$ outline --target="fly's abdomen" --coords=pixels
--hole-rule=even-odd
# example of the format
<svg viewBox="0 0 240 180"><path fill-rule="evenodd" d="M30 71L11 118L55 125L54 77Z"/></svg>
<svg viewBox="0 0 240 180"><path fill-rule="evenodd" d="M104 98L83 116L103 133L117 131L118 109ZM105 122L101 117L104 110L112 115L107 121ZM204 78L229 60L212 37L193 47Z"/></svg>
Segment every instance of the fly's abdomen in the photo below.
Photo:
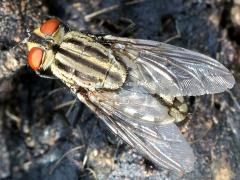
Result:
<svg viewBox="0 0 240 180"><path fill-rule="evenodd" d="M98 43L94 42L92 38L81 33L72 31L66 34L63 41L57 49L57 51L55 55L55 59L51 66L51 70L55 75L66 83L77 86L79 86L90 89L102 89L100 88L109 89L117 89L122 86L125 81L126 77L126 70L124 66L118 62L112 54L111 50Z"/></svg>

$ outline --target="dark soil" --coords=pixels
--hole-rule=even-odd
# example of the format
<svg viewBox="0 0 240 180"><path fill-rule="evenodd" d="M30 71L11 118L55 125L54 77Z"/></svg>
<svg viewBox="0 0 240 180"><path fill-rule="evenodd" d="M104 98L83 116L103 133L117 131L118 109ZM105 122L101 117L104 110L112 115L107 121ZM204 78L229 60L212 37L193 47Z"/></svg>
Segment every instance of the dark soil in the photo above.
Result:
<svg viewBox="0 0 240 180"><path fill-rule="evenodd" d="M49 179L136 179L178 179L175 175L168 171L155 166L109 132L105 124L72 95L68 89L57 79L42 79L26 66L26 46L17 44L27 36L27 29L32 30L48 16L57 16L75 29L98 34L105 34L162 41L170 40L168 43L204 53L218 59L222 63L234 74L237 82L234 88L228 92L214 95L207 95L199 97L186 97L190 109L188 119L178 125L193 148L197 159L194 171L185 175L182 179L237 179L240 175L240 93L239 89L240 75L240 62L239 58L240 42L240 9L237 1L221 0L148 0L132 5L124 6L127 1L113 0L41 0L0 0L0 147L0 179L32 179L36 180ZM116 4L120 5L118 9L95 17L90 22L86 22L85 16L96 11ZM64 158L60 159L68 150L69 152Z"/></svg>

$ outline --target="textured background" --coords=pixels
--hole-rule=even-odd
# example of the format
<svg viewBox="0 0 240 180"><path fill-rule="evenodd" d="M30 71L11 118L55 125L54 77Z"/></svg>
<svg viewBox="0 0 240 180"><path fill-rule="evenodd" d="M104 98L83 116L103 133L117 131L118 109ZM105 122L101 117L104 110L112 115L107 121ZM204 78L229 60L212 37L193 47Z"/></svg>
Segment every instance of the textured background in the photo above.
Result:
<svg viewBox="0 0 240 180"><path fill-rule="evenodd" d="M239 57L240 49L240 9L238 0L233 1L225 0L150 0L132 5L124 6L127 1L113 0L30 0L0 0L0 137L0 179L50 179L124 179L141 179L145 177L151 179L176 179L175 175L166 170L158 168L138 154L132 149L109 132L104 124L82 104L63 86L59 80L44 79L39 77L25 65L26 53L26 47L18 42L27 37L27 32L32 30L48 16L55 16L60 18L75 29L100 34L110 34L136 38L140 38L164 41L172 39L169 43L207 54L217 59L233 72L237 83L231 91L220 94L186 98L190 108L188 120L178 125L193 148L197 159L195 170L182 178L185 179L235 179L239 178L240 146L240 104L239 80L240 61ZM118 9L95 17L88 22L86 20L87 15L99 10L114 5L119 5ZM131 21L136 25L132 28L128 28ZM67 155L60 159L68 151Z"/></svg>

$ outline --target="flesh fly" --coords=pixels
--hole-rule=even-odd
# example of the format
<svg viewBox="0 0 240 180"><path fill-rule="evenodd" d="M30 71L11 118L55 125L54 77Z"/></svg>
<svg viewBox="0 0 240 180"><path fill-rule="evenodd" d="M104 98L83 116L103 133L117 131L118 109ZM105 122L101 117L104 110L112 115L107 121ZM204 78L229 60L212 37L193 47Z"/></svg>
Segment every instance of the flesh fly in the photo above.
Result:
<svg viewBox="0 0 240 180"><path fill-rule="evenodd" d="M234 78L230 72L221 64L215 60L202 54L181 48L159 42L139 39L132 39L110 36L112 35L100 36L90 35L75 31L72 31L58 20L53 18L46 21L38 28L34 30L27 43L28 47L28 63L31 68L41 74L45 71L49 71L58 78L85 104L100 117L113 132L156 164L165 168L176 171L182 174L193 170L195 158L192 149L183 137L174 122L180 121L186 118L187 107L182 96L192 96L216 93L220 93L227 89L232 88L235 82Z"/></svg>

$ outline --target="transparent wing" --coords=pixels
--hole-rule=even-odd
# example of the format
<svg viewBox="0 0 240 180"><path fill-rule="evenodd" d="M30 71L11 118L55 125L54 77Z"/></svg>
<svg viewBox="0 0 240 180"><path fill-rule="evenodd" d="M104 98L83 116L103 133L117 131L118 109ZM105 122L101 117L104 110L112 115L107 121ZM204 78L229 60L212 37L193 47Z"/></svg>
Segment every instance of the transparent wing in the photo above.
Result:
<svg viewBox="0 0 240 180"><path fill-rule="evenodd" d="M176 125L172 122L173 118L168 115L168 109L162 105L152 96L148 94L145 90L135 86L129 86L120 89L118 92L94 92L88 93L89 100L95 107L95 111L98 115L109 127L114 133L118 135L126 142L144 155L153 162L168 169L174 170L180 173L190 172L193 168L195 159L191 148L181 134Z"/></svg>
<svg viewBox="0 0 240 180"><path fill-rule="evenodd" d="M129 69L129 75L136 78L136 82L142 85L150 90L150 92L163 95L176 96L184 96L189 95L189 96L218 93L233 87L235 81L231 73L220 63L213 59L202 54L181 48L166 44L154 41L146 40L122 38L111 36L103 36L101 43L106 43L111 45L114 55L126 65Z"/></svg>

